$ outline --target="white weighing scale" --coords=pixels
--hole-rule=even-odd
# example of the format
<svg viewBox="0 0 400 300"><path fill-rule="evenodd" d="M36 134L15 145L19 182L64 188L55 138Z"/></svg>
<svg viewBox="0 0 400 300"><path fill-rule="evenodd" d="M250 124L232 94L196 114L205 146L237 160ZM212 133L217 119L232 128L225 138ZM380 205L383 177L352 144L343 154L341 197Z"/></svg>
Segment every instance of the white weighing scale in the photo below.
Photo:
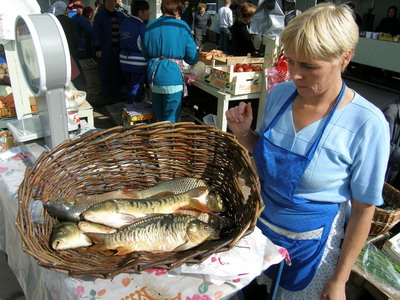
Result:
<svg viewBox="0 0 400 300"><path fill-rule="evenodd" d="M52 149L64 141L68 139L68 132L78 129L78 124L73 122L67 115L65 99L65 88L70 81L71 73L71 63L69 50L67 42L62 26L54 15L50 14L35 14L31 15L21 15L17 17L15 22L16 48L20 65L29 89L36 98L38 108L39 116L8 122L7 125L17 141L22 143L43 137L47 148Z"/></svg>

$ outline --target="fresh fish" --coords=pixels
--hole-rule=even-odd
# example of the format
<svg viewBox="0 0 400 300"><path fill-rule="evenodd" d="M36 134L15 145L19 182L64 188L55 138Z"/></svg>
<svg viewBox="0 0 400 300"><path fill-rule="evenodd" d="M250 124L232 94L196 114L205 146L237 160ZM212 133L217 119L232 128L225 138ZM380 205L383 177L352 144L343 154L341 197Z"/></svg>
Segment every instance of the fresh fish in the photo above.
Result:
<svg viewBox="0 0 400 300"><path fill-rule="evenodd" d="M90 207L96 204L110 199L121 198L132 199L133 191L129 191L117 190L118 191L113 191L102 194L94 195L90 195L73 198L71 197L61 197L53 199L49 201L44 202L43 205L50 214L57 219L78 222L83 220L81 213L85 211Z"/></svg>
<svg viewBox="0 0 400 300"><path fill-rule="evenodd" d="M211 210L201 203L201 200L207 197L207 187L198 187L185 193L158 198L136 199L117 199L105 201L97 204L91 207L82 214L85 220L101 224L112 227L117 228L133 223L138 218L144 217L151 214L167 214L184 207L196 208L203 211L209 211Z"/></svg>
<svg viewBox="0 0 400 300"><path fill-rule="evenodd" d="M183 178L178 178L161 182L157 184L152 187L142 190L136 191L130 191L130 195L138 199L143 199L153 197L157 197L170 195L175 194L181 194L198 187L207 187L207 196L202 203L206 205L214 212L222 212L226 210L226 207L220 195L214 191L211 187L208 186L204 180L190 177L181 177Z"/></svg>
<svg viewBox="0 0 400 300"><path fill-rule="evenodd" d="M133 198L138 199L142 199L146 198L163 196L175 194L181 194L198 187L207 187L205 180L189 177L181 177L183 178L178 178L161 182L149 188L141 190L136 190L130 191Z"/></svg>
<svg viewBox="0 0 400 300"><path fill-rule="evenodd" d="M187 214L193 216L202 221L208 224L221 231L233 228L234 226L234 222L230 219L219 215L214 213L206 212L201 211L193 209L181 209L176 211L173 213L180 214Z"/></svg>
<svg viewBox="0 0 400 300"><path fill-rule="evenodd" d="M86 247L92 245L92 242L89 237L82 233L77 224L72 222L61 222L54 226L52 235L51 240L51 245L53 249L58 250L75 249L73 248Z"/></svg>
<svg viewBox="0 0 400 300"><path fill-rule="evenodd" d="M75 198L57 198L43 203L43 205L52 216L58 219L77 222L83 220L81 214L89 208L96 204L109 200L118 199L142 199L152 197L159 197L184 193L196 187L207 187L207 186L204 180L188 177L181 178L165 181L143 190L118 190L109 192L102 194L88 195ZM208 196L201 201L206 205L214 212L221 212L227 210L220 195L207 189Z"/></svg>
<svg viewBox="0 0 400 300"><path fill-rule="evenodd" d="M134 223L127 226L115 233L106 235L105 234L87 233L95 244L88 250L96 252L111 250L117 250L116 255L122 255L136 251L159 252L174 252L187 250L196 246L208 239L213 239L218 238L218 231L214 229L211 225L205 223L190 215L166 214L152 216L138 220Z"/></svg>
<svg viewBox="0 0 400 300"><path fill-rule="evenodd" d="M57 198L56 200L44 202L43 205L48 212L54 217L60 220L72 221L77 222L81 220L81 213L86 210L85 205L81 206L76 204L74 200L65 199L61 198Z"/></svg>
<svg viewBox="0 0 400 300"><path fill-rule="evenodd" d="M107 234L114 233L118 230L114 228L113 228L103 225L95 223L84 221L80 221L78 224L79 229L84 233L91 232Z"/></svg>

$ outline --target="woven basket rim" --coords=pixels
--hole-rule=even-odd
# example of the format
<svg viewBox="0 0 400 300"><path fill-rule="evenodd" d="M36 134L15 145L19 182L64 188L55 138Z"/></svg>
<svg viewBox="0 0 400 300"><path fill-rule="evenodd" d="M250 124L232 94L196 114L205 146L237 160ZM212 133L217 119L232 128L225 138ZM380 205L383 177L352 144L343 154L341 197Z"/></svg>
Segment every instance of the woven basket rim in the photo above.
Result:
<svg viewBox="0 0 400 300"><path fill-rule="evenodd" d="M385 203L394 208L389 210L380 207L376 207L371 225L370 235L376 235L385 233L392 229L400 220L400 191L395 188L391 185L385 181L382 193Z"/></svg>

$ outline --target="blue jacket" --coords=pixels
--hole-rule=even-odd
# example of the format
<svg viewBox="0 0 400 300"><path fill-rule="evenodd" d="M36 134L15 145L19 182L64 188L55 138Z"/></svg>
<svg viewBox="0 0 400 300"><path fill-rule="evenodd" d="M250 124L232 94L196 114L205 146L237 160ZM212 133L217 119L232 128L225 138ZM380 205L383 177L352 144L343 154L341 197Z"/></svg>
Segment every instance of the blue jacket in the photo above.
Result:
<svg viewBox="0 0 400 300"><path fill-rule="evenodd" d="M147 62L142 54L142 41L144 37L146 26L140 18L133 16L125 19L120 25L120 65L122 71L137 73L142 73L146 71L147 67Z"/></svg>
<svg viewBox="0 0 400 300"><path fill-rule="evenodd" d="M71 19L74 23L78 38L78 43L77 50L85 52L86 48L86 44L85 37L91 39L93 38L93 34L92 27L89 22L84 16L77 14L75 14L75 15L71 17Z"/></svg>
<svg viewBox="0 0 400 300"><path fill-rule="evenodd" d="M147 25L142 46L143 55L148 61L148 76L149 82L157 86L162 86L179 85L183 84L183 77L179 67L176 63L170 60L161 58L180 59L191 65L196 64L198 60L198 54L194 40L189 27L184 21L176 19L172 17L163 15L157 19L152 21Z"/></svg>
<svg viewBox="0 0 400 300"><path fill-rule="evenodd" d="M111 54L112 42L112 27L110 13L107 9L102 9L95 15L93 23L93 44L96 51L103 51L102 56L106 56ZM127 17L119 12L115 10L119 24Z"/></svg>

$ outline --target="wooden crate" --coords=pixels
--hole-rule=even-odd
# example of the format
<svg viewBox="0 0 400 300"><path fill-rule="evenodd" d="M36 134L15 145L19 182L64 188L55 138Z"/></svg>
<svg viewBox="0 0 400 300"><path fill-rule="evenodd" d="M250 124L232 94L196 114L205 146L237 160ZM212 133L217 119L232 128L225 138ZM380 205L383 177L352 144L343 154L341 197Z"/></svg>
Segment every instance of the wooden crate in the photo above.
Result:
<svg viewBox="0 0 400 300"><path fill-rule="evenodd" d="M123 108L122 110L121 121L122 119L122 124L124 127L128 127L134 125L138 123L151 123L155 121L155 114L151 111L137 112L128 110L127 108Z"/></svg>
<svg viewBox="0 0 400 300"><path fill-rule="evenodd" d="M234 64L228 65L218 66L213 63L210 74L206 74L204 77L204 82L234 95L248 94L251 93L260 93L262 86L262 71L244 72L234 72ZM258 65L262 67L262 64L253 63L253 65Z"/></svg>

